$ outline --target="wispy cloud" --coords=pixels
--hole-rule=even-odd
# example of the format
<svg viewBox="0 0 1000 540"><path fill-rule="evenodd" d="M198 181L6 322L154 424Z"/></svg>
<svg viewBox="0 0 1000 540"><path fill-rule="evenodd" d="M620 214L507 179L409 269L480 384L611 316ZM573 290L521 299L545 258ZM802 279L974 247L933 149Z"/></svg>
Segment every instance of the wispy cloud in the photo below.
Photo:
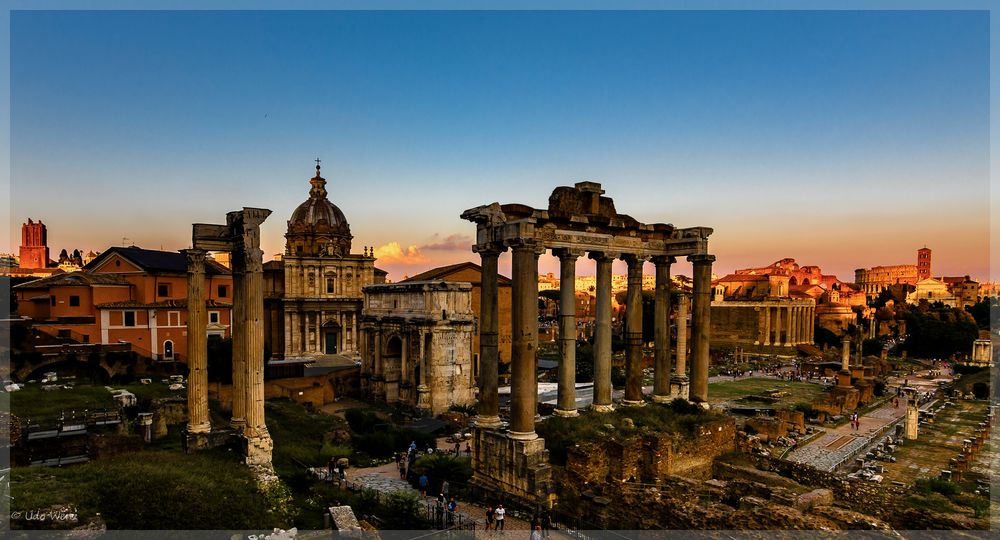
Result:
<svg viewBox="0 0 1000 540"><path fill-rule="evenodd" d="M471 236L460 234L452 234L438 241L439 234L435 234L431 242L418 248L418 250L441 251L471 251L471 246L476 242Z"/></svg>

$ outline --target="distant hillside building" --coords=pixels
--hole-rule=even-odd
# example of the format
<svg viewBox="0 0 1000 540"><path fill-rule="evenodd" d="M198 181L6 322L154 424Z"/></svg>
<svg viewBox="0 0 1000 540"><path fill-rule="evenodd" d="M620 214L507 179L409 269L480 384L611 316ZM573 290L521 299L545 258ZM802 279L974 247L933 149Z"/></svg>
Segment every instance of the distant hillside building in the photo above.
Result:
<svg viewBox="0 0 1000 540"><path fill-rule="evenodd" d="M31 317L35 329L70 342L110 344L128 342L136 353L156 360L186 362L187 344L187 266L185 256L178 252L146 250L134 246L126 248L113 247L105 251L80 271L36 280L12 288L18 300L18 315ZM208 336L229 337L232 294L232 278L228 270L209 261L206 266Z"/></svg>
<svg viewBox="0 0 1000 540"><path fill-rule="evenodd" d="M20 268L33 269L47 268L49 265L49 249L47 245L47 227L40 221L34 223L30 217L27 223L22 224L22 239L19 252L20 256Z"/></svg>
<svg viewBox="0 0 1000 540"><path fill-rule="evenodd" d="M915 285L920 281L931 277L931 270L932 254L930 249L925 247L917 250L917 264L911 265L878 266L867 269L863 268L855 270L855 282L869 298L875 298L887 287L898 284Z"/></svg>
<svg viewBox="0 0 1000 540"><path fill-rule="evenodd" d="M361 255L351 253L353 237L347 220L342 211L327 199L326 180L320 176L320 166L316 165L316 175L310 179L309 198L295 209L287 223L286 248L281 260L270 261L264 265L265 324L265 345L274 357L285 358L307 357L328 354L360 354L360 320L363 302L362 287L385 282L386 272L376 269L373 251L366 247Z"/></svg>

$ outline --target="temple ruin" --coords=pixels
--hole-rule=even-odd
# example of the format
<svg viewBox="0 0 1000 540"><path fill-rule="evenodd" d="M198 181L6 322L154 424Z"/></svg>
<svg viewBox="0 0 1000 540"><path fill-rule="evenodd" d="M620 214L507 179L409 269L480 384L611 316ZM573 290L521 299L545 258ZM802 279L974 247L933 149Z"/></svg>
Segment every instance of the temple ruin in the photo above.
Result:
<svg viewBox="0 0 1000 540"><path fill-rule="evenodd" d="M490 204L466 210L460 217L477 224L477 242L472 249L481 256L482 284L480 327L480 395L473 466L476 484L538 501L547 494L551 475L543 439L535 433L537 398L537 310L538 256L550 249L560 260L560 358L556 415L576 417L575 372L576 329L574 288L576 259L585 255L596 262L597 314L595 323L594 410L613 411L611 375L611 263L618 258L628 263L626 323L626 388L622 405L642 406L642 268L647 259L655 264L654 363L654 401L665 402L679 397L707 405L711 287L711 266L716 257L708 253L708 236L714 231L707 227L676 228L670 224L645 224L617 211L598 183L581 182L572 187L557 187L551 194L547 211L520 204ZM498 257L509 248L512 252L512 376L509 432L500 429L497 365L498 292L497 287ZM684 351L678 347L678 369L671 374L669 317L670 267L682 255L693 264L692 345L690 380L687 376Z"/></svg>
<svg viewBox="0 0 1000 540"><path fill-rule="evenodd" d="M185 443L190 450L214 446L234 433L240 436L247 464L268 466L271 462L272 444L264 419L263 253L260 249L260 225L272 212L266 209L246 208L227 213L227 225L193 224L193 249L184 250L188 267L188 300L189 316L187 321L189 366L188 399L189 419ZM233 313L232 412L229 430L217 430L218 438L213 433L208 407L207 344L205 299L205 259L207 251L226 251L231 253L233 284Z"/></svg>

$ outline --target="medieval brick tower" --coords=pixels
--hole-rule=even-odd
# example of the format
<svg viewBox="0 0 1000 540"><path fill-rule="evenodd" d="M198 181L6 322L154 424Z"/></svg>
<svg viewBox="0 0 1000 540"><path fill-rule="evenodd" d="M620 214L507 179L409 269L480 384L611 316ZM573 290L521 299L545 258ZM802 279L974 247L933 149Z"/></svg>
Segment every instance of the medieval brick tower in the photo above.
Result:
<svg viewBox="0 0 1000 540"><path fill-rule="evenodd" d="M917 281L923 280L931 277L931 250L925 247L918 250L917 255Z"/></svg>
<svg viewBox="0 0 1000 540"><path fill-rule="evenodd" d="M40 221L36 223L29 218L28 222L22 225L22 239L19 252L20 258L19 267L24 268L33 269L46 268L49 260L49 249L47 246L47 233L45 225Z"/></svg>

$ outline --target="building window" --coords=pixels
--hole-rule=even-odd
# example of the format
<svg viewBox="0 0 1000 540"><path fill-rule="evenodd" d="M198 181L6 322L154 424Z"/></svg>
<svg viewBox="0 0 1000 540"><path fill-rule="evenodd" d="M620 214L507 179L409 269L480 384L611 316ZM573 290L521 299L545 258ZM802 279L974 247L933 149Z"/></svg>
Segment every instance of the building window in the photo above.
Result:
<svg viewBox="0 0 1000 540"><path fill-rule="evenodd" d="M180 311L169 311L168 314L168 326L180 326Z"/></svg>
<svg viewBox="0 0 1000 540"><path fill-rule="evenodd" d="M220 322L220 313L217 311L210 311L209 313L208 311L209 319L209 323L212 324L219 324Z"/></svg>
<svg viewBox="0 0 1000 540"><path fill-rule="evenodd" d="M89 335L85 334L83 334L82 337L82 343L89 343Z"/></svg>
<svg viewBox="0 0 1000 540"><path fill-rule="evenodd" d="M228 286L226 285L219 285L218 288L218 297L223 298L227 297L228 293Z"/></svg>
<svg viewBox="0 0 1000 540"><path fill-rule="evenodd" d="M58 329L57 333L57 337L62 338L70 338L71 336L71 330L69 329Z"/></svg>
<svg viewBox="0 0 1000 540"><path fill-rule="evenodd" d="M327 278L326 281L326 292L329 293L334 293L334 279L332 278Z"/></svg>
<svg viewBox="0 0 1000 540"><path fill-rule="evenodd" d="M52 306L56 306L56 299L55 295L51 295L53 296L50 296L50 305Z"/></svg>
<svg viewBox="0 0 1000 540"><path fill-rule="evenodd" d="M166 360L173 359L173 343L170 339L163 342L163 358Z"/></svg>
<svg viewBox="0 0 1000 540"><path fill-rule="evenodd" d="M161 283L157 285L157 295L163 297L170 297L170 288L169 284L165 283Z"/></svg>
<svg viewBox="0 0 1000 540"><path fill-rule="evenodd" d="M77 295L71 295L69 298L69 305L72 307L79 307L80 305L80 297Z"/></svg>
<svg viewBox="0 0 1000 540"><path fill-rule="evenodd" d="M128 327L132 327L136 326L136 311L123 311L123 326Z"/></svg>

